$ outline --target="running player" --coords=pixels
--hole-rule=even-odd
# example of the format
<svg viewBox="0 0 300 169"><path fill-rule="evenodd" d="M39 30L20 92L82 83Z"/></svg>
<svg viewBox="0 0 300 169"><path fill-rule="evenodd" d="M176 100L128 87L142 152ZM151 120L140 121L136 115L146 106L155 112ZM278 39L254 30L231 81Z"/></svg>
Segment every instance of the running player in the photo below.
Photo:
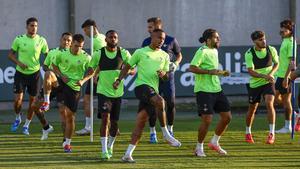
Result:
<svg viewBox="0 0 300 169"><path fill-rule="evenodd" d="M40 74L40 64L39 59L42 52L46 56L48 52L48 46L45 38L37 34L38 24L38 20L33 17L27 19L26 24L27 33L22 35L17 36L14 40L10 51L8 56L10 60L16 64L16 72L14 78L14 94L15 92L14 109L16 114L16 118L14 122L11 127L11 132L16 132L21 123L21 109L25 90L27 90L29 97L29 106L25 123L23 127L23 134L29 135L29 125L32 119L34 114L33 107L33 103L36 98L38 91L38 86Z"/></svg>
<svg viewBox="0 0 300 169"><path fill-rule="evenodd" d="M36 115L40 121L43 127L41 140L45 140L48 138L48 134L53 131L53 127L48 123L44 116L44 112L48 110L50 105L50 101L55 97L58 104L58 106L62 123L62 126L65 126L65 112L62 107L62 103L60 103L62 94L57 91L57 88L55 88L54 84L51 84L52 88L51 96L49 92L45 94L41 88L40 95L36 100L33 105L34 105L34 110ZM64 32L66 33L63 33L60 39L60 46L49 51L49 52L44 62L43 68L45 72L45 78L49 78L49 76L55 75L53 72L52 67L52 63L55 59L55 57L65 50L69 50L72 40L72 34L68 32ZM47 84L43 84L46 85L47 88Z"/></svg>
<svg viewBox="0 0 300 169"><path fill-rule="evenodd" d="M52 64L53 70L49 76L45 76L44 83L45 84L44 89L44 93L51 93L52 86L56 86L59 93L63 94L62 95L63 108L65 112L66 124L64 133L65 139L63 143L63 147L65 152L71 152L71 141L72 135L74 131L75 125L75 114L77 110L80 94L81 86L94 74L88 74L84 76L91 58L86 52L82 50L84 43L84 37L80 34L75 34L72 41L71 48L62 52L56 56Z"/></svg>
<svg viewBox="0 0 300 169"><path fill-rule="evenodd" d="M255 143L252 136L251 129L257 108L263 95L265 102L268 114L269 129L269 133L266 142L268 144L273 144L275 140L275 119L274 98L274 82L275 84L274 74L278 68L278 57L277 52L275 48L266 44L265 32L259 31L255 31L251 34L251 38L254 44L254 47L251 47L245 54L245 59L248 70L250 76L250 83L248 88L249 102L249 106L246 118L246 133L245 138L246 142L251 143Z"/></svg>
<svg viewBox="0 0 300 169"><path fill-rule="evenodd" d="M281 129L276 131L276 133L291 133L292 129L291 122L292 117L291 90L290 81L289 83L290 70L288 69L293 53L293 31L292 31L294 23L290 20L285 20L280 23L280 34L282 38L282 41L279 54L279 66L278 70L276 74L277 78L275 86L276 91L275 96L275 102L282 105L284 107L285 113L285 124ZM279 99L282 98L281 100Z"/></svg>
<svg viewBox="0 0 300 169"><path fill-rule="evenodd" d="M131 68L137 66L137 78L135 82L135 93L136 97L140 100L139 107L136 124L132 134L131 141L124 156L122 157L122 161L127 162L133 163L135 162L132 157L133 152L140 139L148 117L152 115L152 113L156 113L159 119L162 132L165 140L172 146L177 147L181 146L181 143L172 136L170 134L166 126L166 117L164 101L162 97L158 93L159 78L166 79L168 78L169 64L169 58L168 54L161 49L166 36L163 30L159 29L155 29L151 34L151 44L143 48L136 50L129 61L122 70L119 76L115 81L113 85L117 89L121 83L123 79L128 73Z"/></svg>
<svg viewBox="0 0 300 169"><path fill-rule="evenodd" d="M83 30L86 36L90 38L91 32L90 28L92 25L93 29L94 36L93 39L93 50L94 52L99 49L100 49L105 46L106 46L105 37L105 35L101 34L97 26L95 21L90 19L87 19L82 25L81 27ZM84 97L84 103L85 123L85 127L82 129L75 132L78 135L87 135L90 133L91 127L91 120L90 116L91 112L90 107L90 81L88 81L88 82L86 85ZM98 76L96 73L94 77L94 82L93 95L96 96L96 91Z"/></svg>
<svg viewBox="0 0 300 169"><path fill-rule="evenodd" d="M173 126L176 109L175 108L175 87L174 74L182 59L181 49L176 39L176 38L166 35L166 37L164 43L161 48L161 49L169 54L170 61L170 70L168 73L169 79L165 81L164 81L160 79L159 84L159 94L163 96L163 97L166 102L166 107L167 123L167 127L171 135L173 135ZM163 24L161 19L158 17L152 17L147 20L148 26L147 26L149 34L151 34L154 29L162 29ZM154 116L149 117L150 135L150 143L154 144L157 143L157 139L155 127L156 119L155 113L153 113ZM151 42L151 37L147 37L143 42L142 47L148 46Z"/></svg>
<svg viewBox="0 0 300 169"><path fill-rule="evenodd" d="M115 141L118 128L118 123L121 105L121 98L124 93L124 85L122 80L119 88L115 90L113 87L114 80L118 78L122 65L128 63L129 58L131 57L130 53L126 50L118 46L118 33L114 30L109 30L106 34L106 38L107 46L100 49L95 52L92 58L90 65L95 71L96 67L99 72L99 78L97 87L98 101L98 117L102 119L101 123L100 132L101 141L102 149L101 159L106 160L112 157L113 151L113 145Z"/></svg>
<svg viewBox="0 0 300 169"><path fill-rule="evenodd" d="M205 137L208 131L208 129L212 121L214 112L218 112L220 115L220 119L215 130L215 134L208 145L209 147L217 152L221 155L226 155L227 153L219 144L219 140L228 126L231 119L230 105L227 98L224 94L221 87L220 83L219 76L229 76L229 71L223 71L218 69L219 64L217 48L218 49L220 45L220 40L219 35L217 31L213 29L206 29L200 39L199 38L200 43L205 43L205 45L201 46L197 51L192 61L191 62L189 70L194 73L196 77L195 82L194 91L196 95L197 104L198 108L198 113L201 118L202 122L198 130L198 142L196 146L195 155L199 157L206 157L203 146Z"/></svg>

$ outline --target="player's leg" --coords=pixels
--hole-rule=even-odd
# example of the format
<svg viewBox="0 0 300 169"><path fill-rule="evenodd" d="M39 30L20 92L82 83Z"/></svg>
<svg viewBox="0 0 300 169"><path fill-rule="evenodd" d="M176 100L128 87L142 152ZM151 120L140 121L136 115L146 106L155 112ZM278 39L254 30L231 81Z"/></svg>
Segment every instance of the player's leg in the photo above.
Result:
<svg viewBox="0 0 300 169"><path fill-rule="evenodd" d="M40 106L40 111L48 111L50 107L50 97L51 91L53 87L58 87L59 84L56 76L53 71L48 71L46 72L45 73L43 83L44 97L44 101L41 107Z"/></svg>
<svg viewBox="0 0 300 169"><path fill-rule="evenodd" d="M269 134L267 138L267 139L266 143L269 144L273 144L275 140L275 119L276 113L274 107L274 95L268 94L266 94L265 97L265 102L268 114L267 117L268 117L269 125L269 130L270 128Z"/></svg>
<svg viewBox="0 0 300 169"><path fill-rule="evenodd" d="M16 72L14 78L14 95L15 93L14 102L14 109L16 116L16 117L12 125L11 126L11 130L12 132L16 132L16 131L20 125L22 120L21 119L21 111L23 99L24 93L24 89L25 85L23 83L23 78L22 74L17 71Z"/></svg>

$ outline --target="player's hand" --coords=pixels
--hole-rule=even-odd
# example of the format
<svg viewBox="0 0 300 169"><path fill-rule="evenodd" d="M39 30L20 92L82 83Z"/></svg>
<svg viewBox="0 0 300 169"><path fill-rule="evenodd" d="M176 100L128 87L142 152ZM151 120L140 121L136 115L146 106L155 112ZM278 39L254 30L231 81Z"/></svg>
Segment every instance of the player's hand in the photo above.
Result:
<svg viewBox="0 0 300 169"><path fill-rule="evenodd" d="M159 77L159 78L163 78L165 76L166 72L161 70L158 70L157 73Z"/></svg>
<svg viewBox="0 0 300 169"><path fill-rule="evenodd" d="M271 83L275 83L275 78L271 75L264 75L264 77L267 81Z"/></svg>
<svg viewBox="0 0 300 169"><path fill-rule="evenodd" d="M68 83L69 81L69 79L65 76L61 76L61 78L64 83Z"/></svg>
<svg viewBox="0 0 300 169"><path fill-rule="evenodd" d="M225 77L230 75L230 72L227 70L219 70L218 74L219 72L219 76L220 75Z"/></svg>
<svg viewBox="0 0 300 169"><path fill-rule="evenodd" d="M81 87L83 84L84 83L83 80L80 80L76 82L76 85Z"/></svg>
<svg viewBox="0 0 300 169"><path fill-rule="evenodd" d="M295 61L291 61L289 65L289 70L292 71L296 70L296 65Z"/></svg>
<svg viewBox="0 0 300 169"><path fill-rule="evenodd" d="M284 79L282 82L282 87L284 88L288 88L288 80L289 79L285 78Z"/></svg>
<svg viewBox="0 0 300 169"><path fill-rule="evenodd" d="M171 62L169 65L169 71L171 72L175 72L177 70L178 64L177 66L176 62Z"/></svg>
<svg viewBox="0 0 300 169"><path fill-rule="evenodd" d="M20 62L19 65L23 70L27 69L29 67L27 65Z"/></svg>
<svg viewBox="0 0 300 169"><path fill-rule="evenodd" d="M121 81L120 79L116 79L114 83L113 82L113 87L114 89L118 89L119 85Z"/></svg>
<svg viewBox="0 0 300 169"><path fill-rule="evenodd" d="M93 76L93 83L96 84L98 83L98 76Z"/></svg>

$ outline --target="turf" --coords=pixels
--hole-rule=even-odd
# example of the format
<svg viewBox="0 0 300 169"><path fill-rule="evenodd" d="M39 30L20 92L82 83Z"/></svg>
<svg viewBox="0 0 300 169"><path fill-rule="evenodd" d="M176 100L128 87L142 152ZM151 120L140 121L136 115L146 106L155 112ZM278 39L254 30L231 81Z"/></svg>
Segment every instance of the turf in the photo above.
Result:
<svg viewBox="0 0 300 169"><path fill-rule="evenodd" d="M39 123L36 121L31 124L31 133L30 137L22 135L20 130L16 133L9 132L9 124L0 124L0 168L82 168L129 168L141 168L145 169L150 168L170 168L174 169L181 168L288 168L299 168L300 164L300 152L299 133L292 142L289 134L276 135L276 142L273 146L265 144L268 126L265 115L258 115L254 123L253 132L255 143L251 145L244 142L244 115L234 115L232 121L228 130L221 139L221 144L224 149L228 151L229 156L220 156L208 149L207 143L213 134L213 129L218 119L216 116L205 141L205 150L207 157L203 158L195 157L193 151L195 147L197 136L197 129L200 122L198 116L190 116L181 116L176 120L175 133L176 137L182 142L182 146L178 148L171 147L162 140L162 136L160 132L158 134L159 143L155 145L148 144L148 128L134 152L133 156L137 163L133 164L122 163L120 160L128 145L130 137L131 131L134 125L134 119L120 120L120 126L121 134L117 139L114 148L113 158L108 161L100 161L100 148L98 130L100 124L97 120L95 123L95 141L91 143L88 136L75 136L72 140L73 152L68 154L63 152L62 146L62 139L60 130L60 126L58 122L53 123L55 131L49 135L49 139L45 141L40 141L41 131ZM83 122L78 122L77 129L82 128ZM277 124L282 124L284 122L279 120ZM277 129L282 126L277 125Z"/></svg>

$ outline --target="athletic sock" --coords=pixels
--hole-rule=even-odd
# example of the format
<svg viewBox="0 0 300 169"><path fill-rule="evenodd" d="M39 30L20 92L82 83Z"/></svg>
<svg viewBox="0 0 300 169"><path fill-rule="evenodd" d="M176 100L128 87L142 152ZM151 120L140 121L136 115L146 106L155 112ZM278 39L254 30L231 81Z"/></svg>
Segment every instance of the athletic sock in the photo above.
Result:
<svg viewBox="0 0 300 169"><path fill-rule="evenodd" d="M155 127L150 127L150 134L156 134L156 131Z"/></svg>
<svg viewBox="0 0 300 169"><path fill-rule="evenodd" d="M211 138L211 143L215 145L219 145L219 141L221 136L219 136L215 134L214 135L212 139Z"/></svg>
<svg viewBox="0 0 300 169"><path fill-rule="evenodd" d="M291 129L291 120L285 120L285 128L289 129L290 127Z"/></svg>
<svg viewBox="0 0 300 169"><path fill-rule="evenodd" d="M66 138L65 143L68 145L72 144L71 143L71 139Z"/></svg>
<svg viewBox="0 0 300 169"><path fill-rule="evenodd" d="M275 124L269 124L270 134L271 132L274 136L275 130Z"/></svg>
<svg viewBox="0 0 300 169"><path fill-rule="evenodd" d="M168 130L171 132L173 132L173 125L167 125Z"/></svg>
<svg viewBox="0 0 300 169"><path fill-rule="evenodd" d="M102 153L108 152L107 151L107 142L108 138L106 137L101 137Z"/></svg>
<svg viewBox="0 0 300 169"><path fill-rule="evenodd" d="M86 117L85 120L86 121L85 124L85 129L86 129L90 130L91 126L91 118L90 117Z"/></svg>
<svg viewBox="0 0 300 169"><path fill-rule="evenodd" d="M26 119L25 123L23 127L25 127L29 128L29 127L31 120Z"/></svg>
<svg viewBox="0 0 300 169"><path fill-rule="evenodd" d="M44 94L44 102L50 103L50 94Z"/></svg>
<svg viewBox="0 0 300 169"><path fill-rule="evenodd" d="M16 115L16 120L22 121L21 120L21 113L17 114Z"/></svg>
<svg viewBox="0 0 300 169"><path fill-rule="evenodd" d="M246 134L251 134L251 127L246 127Z"/></svg>
<svg viewBox="0 0 300 169"><path fill-rule="evenodd" d="M167 129L166 125L165 127L161 127L162 132L164 137L168 138L172 138L172 137Z"/></svg>
<svg viewBox="0 0 300 169"><path fill-rule="evenodd" d="M201 143L198 142L196 146L196 150L197 149L203 150L203 147L204 143L203 142Z"/></svg>
<svg viewBox="0 0 300 169"><path fill-rule="evenodd" d="M133 152L136 147L136 145L129 144L129 145L126 151L125 156L132 156L132 154Z"/></svg>
<svg viewBox="0 0 300 169"><path fill-rule="evenodd" d="M48 123L45 127L43 127L44 130L48 130L50 127Z"/></svg>
<svg viewBox="0 0 300 169"><path fill-rule="evenodd" d="M116 137L113 137L109 136L108 139L108 147L109 149L113 149L113 145L116 139Z"/></svg>

